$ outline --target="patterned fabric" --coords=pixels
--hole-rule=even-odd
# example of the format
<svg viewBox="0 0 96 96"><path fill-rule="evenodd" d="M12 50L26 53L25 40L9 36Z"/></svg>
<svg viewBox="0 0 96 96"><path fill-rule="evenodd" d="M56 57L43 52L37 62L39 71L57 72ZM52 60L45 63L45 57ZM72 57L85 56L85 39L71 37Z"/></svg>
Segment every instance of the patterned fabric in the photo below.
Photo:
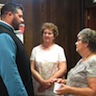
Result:
<svg viewBox="0 0 96 96"><path fill-rule="evenodd" d="M92 56L92 57L84 62L82 62L82 59L78 62L76 66L70 70L68 74L67 85L79 88L83 88L88 87L88 84L87 79L90 78L94 78L95 77L96 79L96 56ZM67 96L77 96L75 95L69 94L71 95L64 95Z"/></svg>
<svg viewBox="0 0 96 96"><path fill-rule="evenodd" d="M42 78L47 79L51 77L58 69L58 62L66 61L65 54L63 48L56 44L54 44L52 48L50 49L52 50L47 50L47 51L42 49L41 45L38 46L34 48L32 52L31 57L30 59L33 60L35 60L36 64L36 68L39 73L42 77ZM38 93L37 91L38 85L39 87L38 81L37 83L34 79L33 81L35 93L35 96L56 96L53 92L53 87L51 87L51 88L47 90L42 93Z"/></svg>

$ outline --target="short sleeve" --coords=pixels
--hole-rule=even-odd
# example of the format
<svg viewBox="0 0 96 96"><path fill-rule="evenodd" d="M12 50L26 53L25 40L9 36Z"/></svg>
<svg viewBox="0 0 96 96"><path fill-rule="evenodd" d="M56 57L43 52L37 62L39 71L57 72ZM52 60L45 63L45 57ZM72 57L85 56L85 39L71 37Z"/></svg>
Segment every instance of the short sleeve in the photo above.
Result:
<svg viewBox="0 0 96 96"><path fill-rule="evenodd" d="M31 52L30 60L35 60L35 54L36 56L35 48L33 48Z"/></svg>
<svg viewBox="0 0 96 96"><path fill-rule="evenodd" d="M96 57L94 60L91 60L86 70L87 72L87 77L94 77L92 78L96 77L96 59L95 61Z"/></svg>
<svg viewBox="0 0 96 96"><path fill-rule="evenodd" d="M59 62L66 61L65 53L63 48L61 47L59 54Z"/></svg>

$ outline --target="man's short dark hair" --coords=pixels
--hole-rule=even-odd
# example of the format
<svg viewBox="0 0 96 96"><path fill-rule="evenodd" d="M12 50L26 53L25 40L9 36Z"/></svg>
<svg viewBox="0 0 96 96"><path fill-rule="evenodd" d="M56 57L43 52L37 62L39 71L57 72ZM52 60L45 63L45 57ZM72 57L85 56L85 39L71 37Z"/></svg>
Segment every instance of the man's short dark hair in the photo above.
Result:
<svg viewBox="0 0 96 96"><path fill-rule="evenodd" d="M4 5L1 9L1 18L3 14L4 15L5 15L9 12L16 13L17 11L17 9L22 9L20 10L24 11L24 9L22 5L20 4L12 3L8 3Z"/></svg>

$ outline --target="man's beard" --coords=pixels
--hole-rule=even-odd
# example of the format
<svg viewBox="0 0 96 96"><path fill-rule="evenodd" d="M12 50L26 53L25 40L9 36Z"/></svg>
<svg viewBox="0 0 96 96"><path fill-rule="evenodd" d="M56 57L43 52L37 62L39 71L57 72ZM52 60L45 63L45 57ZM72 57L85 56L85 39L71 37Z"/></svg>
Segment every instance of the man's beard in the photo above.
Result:
<svg viewBox="0 0 96 96"><path fill-rule="evenodd" d="M16 19L15 17L12 22L12 25L15 30L19 30L19 24Z"/></svg>

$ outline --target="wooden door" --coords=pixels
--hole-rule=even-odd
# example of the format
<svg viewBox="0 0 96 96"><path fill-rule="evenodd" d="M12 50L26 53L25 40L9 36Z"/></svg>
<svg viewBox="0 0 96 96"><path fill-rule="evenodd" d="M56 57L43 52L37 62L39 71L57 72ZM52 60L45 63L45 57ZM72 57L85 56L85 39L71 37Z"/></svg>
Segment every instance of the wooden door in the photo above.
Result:
<svg viewBox="0 0 96 96"><path fill-rule="evenodd" d="M85 11L85 27L89 27L95 30L96 30L96 7L89 7L91 8L87 8Z"/></svg>

